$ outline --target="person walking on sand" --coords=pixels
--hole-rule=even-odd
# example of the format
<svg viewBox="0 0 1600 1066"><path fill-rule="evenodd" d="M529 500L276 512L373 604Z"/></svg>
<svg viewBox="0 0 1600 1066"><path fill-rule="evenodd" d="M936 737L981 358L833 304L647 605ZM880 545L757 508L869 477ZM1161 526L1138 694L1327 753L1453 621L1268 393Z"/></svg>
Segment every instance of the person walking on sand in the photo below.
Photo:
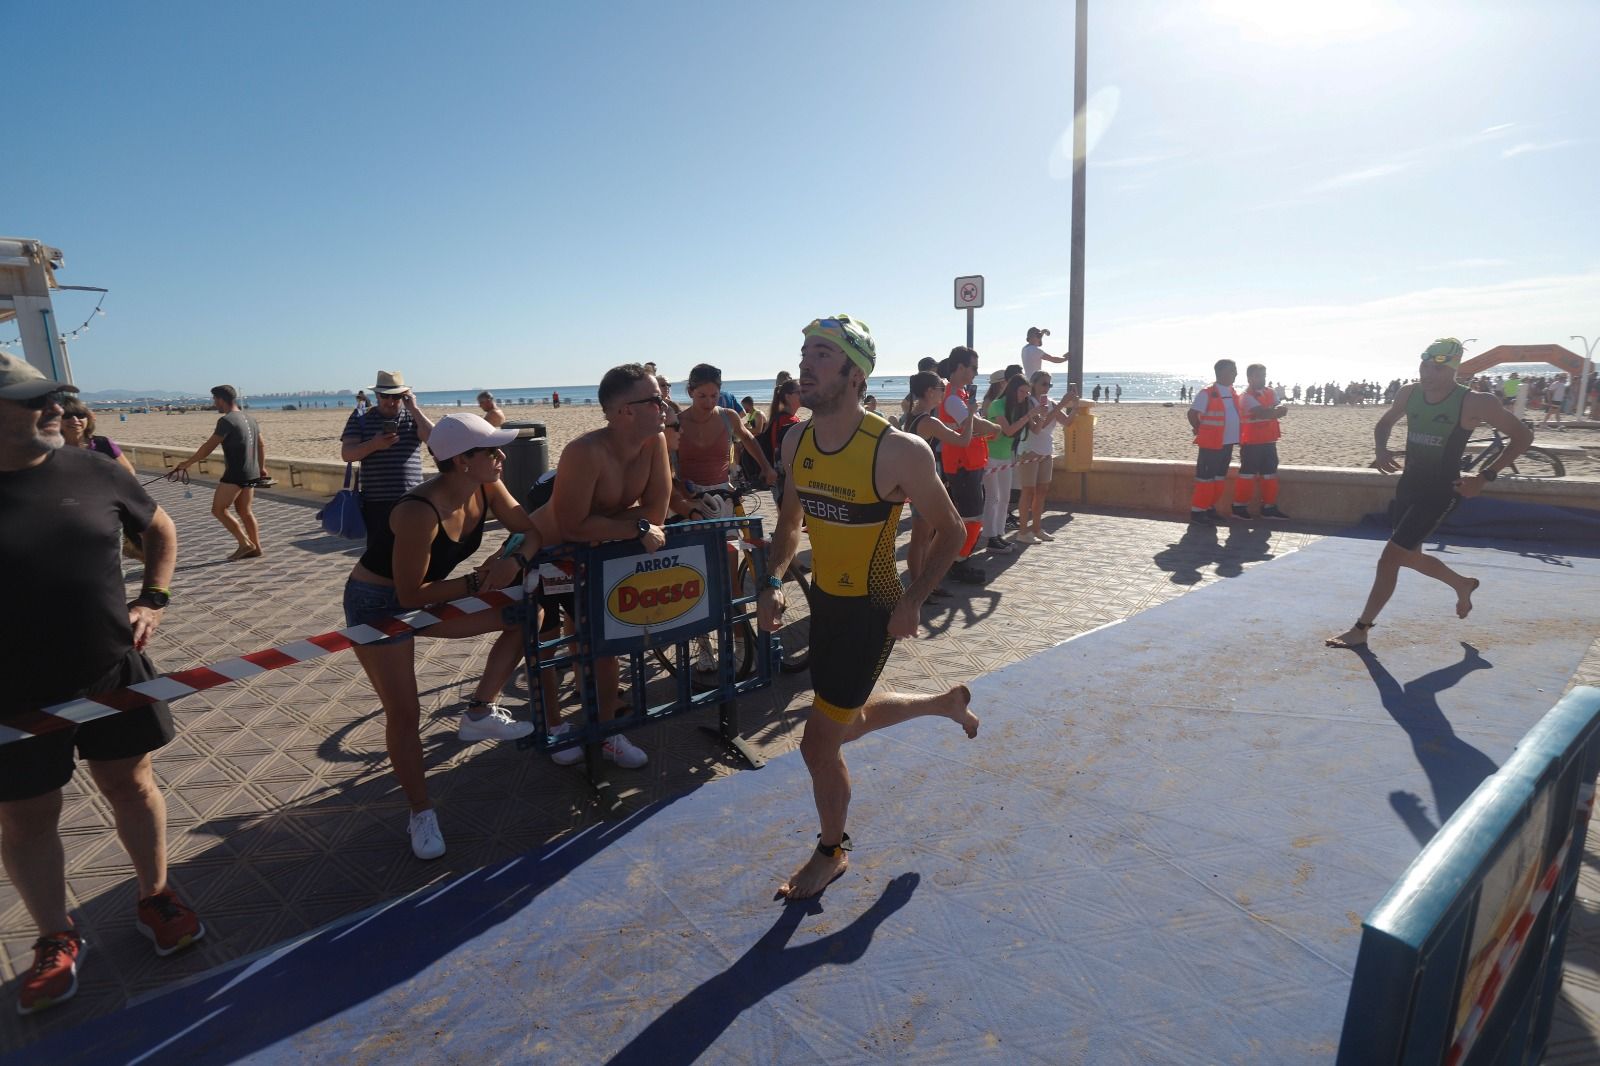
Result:
<svg viewBox="0 0 1600 1066"><path fill-rule="evenodd" d="M1391 428L1404 416L1407 423L1403 470L1390 511L1395 528L1378 561L1377 571L1364 608L1352 628L1325 641L1330 648L1359 648L1368 644L1368 632L1396 588L1400 567L1408 567L1448 585L1457 595L1456 616L1465 619L1472 608L1472 595L1481 582L1457 573L1438 558L1421 552L1422 543L1462 499L1476 496L1527 449L1533 439L1533 433L1491 394L1474 392L1455 381L1464 348L1454 337L1436 340L1423 354L1418 382L1402 387L1374 429L1376 457L1371 465L1386 474L1402 469L1387 444ZM1462 476L1460 460L1472 431L1486 422L1510 439L1505 450L1478 473Z"/></svg>
<svg viewBox="0 0 1600 1066"><path fill-rule="evenodd" d="M788 473L758 604L759 624L768 633L781 627L784 606L783 575L794 559L803 516L814 556L811 594L813 699L799 747L811 777L820 826L817 847L778 890L791 901L815 896L847 869L851 840L845 828L852 787L841 746L870 732L924 716L948 717L975 739L979 728L966 685L956 685L935 696L872 692L897 638L913 638L926 597L954 560L964 538L963 523L937 475L929 447L922 439L894 430L882 418L865 411L859 403L875 363L875 345L864 323L838 315L813 321L803 329L799 385L812 418L783 441L783 466ZM934 527L921 575L903 592L895 567L894 534L906 496L912 496Z"/></svg>
<svg viewBox="0 0 1600 1066"><path fill-rule="evenodd" d="M255 487L265 471L264 444L256 421L239 408L237 389L230 385L220 385L211 389L213 404L220 416L212 436L190 457L176 464L173 475L182 472L209 455L220 445L224 455L224 471L213 495L212 514L236 540L239 546L229 561L262 557L259 526L252 507Z"/></svg>

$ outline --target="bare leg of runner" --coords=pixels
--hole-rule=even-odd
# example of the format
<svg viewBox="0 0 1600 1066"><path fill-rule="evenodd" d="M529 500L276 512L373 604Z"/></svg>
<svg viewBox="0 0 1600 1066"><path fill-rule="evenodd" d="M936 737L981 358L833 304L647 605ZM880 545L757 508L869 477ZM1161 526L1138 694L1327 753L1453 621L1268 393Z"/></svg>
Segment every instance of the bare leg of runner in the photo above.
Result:
<svg viewBox="0 0 1600 1066"><path fill-rule="evenodd" d="M1466 619L1472 608L1471 595L1479 586L1479 580L1462 576L1448 567L1442 560L1418 550L1409 550L1389 541L1380 557L1371 591L1358 621L1366 624L1366 629L1358 625L1325 641L1326 646L1336 648L1352 648L1367 645L1368 630L1394 593L1400 567L1408 567L1448 585L1457 593L1457 616Z"/></svg>
<svg viewBox="0 0 1600 1066"><path fill-rule="evenodd" d="M840 723L813 707L808 717L800 749L811 774L823 841L839 842L843 837L850 796L850 778L842 753L842 745L875 730L886 728L914 718L931 715L945 717L961 725L969 738L975 738L981 722L969 709L970 691L963 685L958 685L941 694L929 696L888 693L870 698L850 723ZM815 851L779 889L779 894L793 900L815 896L849 867L846 853L841 849L830 857Z"/></svg>

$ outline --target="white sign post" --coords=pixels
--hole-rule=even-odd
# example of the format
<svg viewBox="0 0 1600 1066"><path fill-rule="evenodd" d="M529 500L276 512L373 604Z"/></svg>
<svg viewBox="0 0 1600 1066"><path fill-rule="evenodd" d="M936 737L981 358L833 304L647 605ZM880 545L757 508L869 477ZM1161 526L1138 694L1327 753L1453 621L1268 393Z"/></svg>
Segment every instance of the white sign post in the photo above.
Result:
<svg viewBox="0 0 1600 1066"><path fill-rule="evenodd" d="M974 310L984 306L984 278L980 275L957 277L954 283L955 308L967 310L967 335L966 344L970 349L974 343Z"/></svg>

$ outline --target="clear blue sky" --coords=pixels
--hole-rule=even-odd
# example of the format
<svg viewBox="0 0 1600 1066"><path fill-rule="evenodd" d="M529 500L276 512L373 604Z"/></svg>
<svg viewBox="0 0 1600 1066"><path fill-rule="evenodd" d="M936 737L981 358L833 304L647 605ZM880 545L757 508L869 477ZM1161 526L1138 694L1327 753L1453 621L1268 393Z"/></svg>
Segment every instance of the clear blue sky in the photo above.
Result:
<svg viewBox="0 0 1600 1066"><path fill-rule="evenodd" d="M19 4L5 20L15 73L0 180L0 232L42 239L66 251L65 283L108 286L107 313L71 350L82 387L197 388L228 379L248 391L369 385L376 368L399 368L422 389L587 384L616 361L653 359L675 376L704 359L735 377L763 377L794 362L805 321L844 310L872 324L884 371L899 372L963 339L964 318L950 306L954 275L984 273L989 306L978 314L978 348L993 361L1015 354L1028 324L1050 326L1052 352L1066 345L1072 30L1070 2L909 2L774 4ZM1088 371L1175 370L1201 375L1222 354L1265 360L1281 378L1403 374L1433 336L1479 337L1473 348L1600 334L1599 154L1591 108L1600 95L1600 5L1587 0L1451 3L1096 0L1091 4ZM82 294L61 294L57 318L70 328L94 305Z"/></svg>

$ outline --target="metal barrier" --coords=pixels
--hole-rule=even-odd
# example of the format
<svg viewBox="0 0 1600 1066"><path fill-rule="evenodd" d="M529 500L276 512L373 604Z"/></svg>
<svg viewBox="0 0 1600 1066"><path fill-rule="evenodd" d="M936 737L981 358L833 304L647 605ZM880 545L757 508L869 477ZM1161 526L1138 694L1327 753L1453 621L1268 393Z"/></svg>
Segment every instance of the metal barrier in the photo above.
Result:
<svg viewBox="0 0 1600 1066"><path fill-rule="evenodd" d="M737 699L772 684L774 640L756 626L755 593L731 595L728 556L731 537L754 554L755 573L765 573L765 548L758 518L741 517L670 524L664 548L650 554L635 541L608 542L592 546L563 544L539 552L525 584L531 601L536 579L546 594L572 592L575 632L542 642L535 610L525 612L524 639L535 732L517 746L551 753L582 744L590 783L604 806L616 807L616 799L602 770L601 747L607 737L639 728L649 722L716 705L718 725L702 728L752 769L765 763L739 732ZM582 715L570 732L553 740L548 731L540 672L576 668ZM600 697L594 670L595 656L618 656L626 668L632 711L606 722L600 719ZM714 684L698 686L689 666L696 638L706 634L717 636ZM753 646L752 669L742 677L735 661L736 631L746 646ZM658 656L662 651L676 656L677 672L666 671Z"/></svg>
<svg viewBox="0 0 1600 1066"><path fill-rule="evenodd" d="M1538 1063L1547 1044L1600 758L1600 688L1581 687L1567 694L1523 739L1504 766L1482 783L1440 830L1364 923L1337 1062L1358 1066L1406 1063L1463 1064Z"/></svg>

